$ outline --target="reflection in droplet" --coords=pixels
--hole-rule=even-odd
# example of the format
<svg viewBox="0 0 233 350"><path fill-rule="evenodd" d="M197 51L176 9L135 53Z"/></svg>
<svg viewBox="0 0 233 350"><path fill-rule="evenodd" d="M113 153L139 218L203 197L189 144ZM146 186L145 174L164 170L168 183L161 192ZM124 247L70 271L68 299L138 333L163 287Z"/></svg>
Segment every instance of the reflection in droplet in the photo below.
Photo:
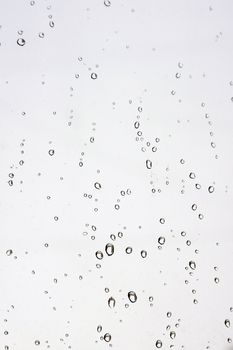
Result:
<svg viewBox="0 0 233 350"><path fill-rule="evenodd" d="M137 296L135 292L134 291L130 291L129 293L128 291L128 299L129 299L131 303L135 303L137 300Z"/></svg>
<svg viewBox="0 0 233 350"><path fill-rule="evenodd" d="M94 187L99 190L100 188L101 190L101 184L97 182L95 182Z"/></svg>
<svg viewBox="0 0 233 350"><path fill-rule="evenodd" d="M170 334L170 338L173 339L176 337L176 333L173 331L171 331Z"/></svg>
<svg viewBox="0 0 233 350"><path fill-rule="evenodd" d="M146 258L147 254L148 253L144 250L142 250L141 253L142 258Z"/></svg>
<svg viewBox="0 0 233 350"><path fill-rule="evenodd" d="M148 160L146 160L146 165L147 169L151 169L152 167L152 161Z"/></svg>
<svg viewBox="0 0 233 350"><path fill-rule="evenodd" d="M95 80L96 78L97 80L97 74L95 73L91 73L91 79Z"/></svg>
<svg viewBox="0 0 233 350"><path fill-rule="evenodd" d="M157 340L155 345L156 345L157 348L161 348L162 346L162 341L161 340Z"/></svg>
<svg viewBox="0 0 233 350"><path fill-rule="evenodd" d="M162 237L162 236L158 238L158 242L161 246L162 245L165 243L165 237Z"/></svg>
<svg viewBox="0 0 233 350"><path fill-rule="evenodd" d="M19 38L17 41L17 44L20 46L24 46L26 42L23 38Z"/></svg>
<svg viewBox="0 0 233 350"><path fill-rule="evenodd" d="M111 296L108 300L108 305L110 308L114 308L116 303L116 300L112 297Z"/></svg>
<svg viewBox="0 0 233 350"><path fill-rule="evenodd" d="M108 333L107 333L104 335L104 339L106 342L110 342L111 340L111 335Z"/></svg>
<svg viewBox="0 0 233 350"><path fill-rule="evenodd" d="M99 260L103 259L103 253L101 251L97 251L95 254L98 260L99 258Z"/></svg>
<svg viewBox="0 0 233 350"><path fill-rule="evenodd" d="M197 269L196 268L196 263L194 261L190 261L189 263L189 267L193 270Z"/></svg>
<svg viewBox="0 0 233 350"><path fill-rule="evenodd" d="M112 243L108 243L105 247L105 251L108 256L112 256L114 253L114 245Z"/></svg>

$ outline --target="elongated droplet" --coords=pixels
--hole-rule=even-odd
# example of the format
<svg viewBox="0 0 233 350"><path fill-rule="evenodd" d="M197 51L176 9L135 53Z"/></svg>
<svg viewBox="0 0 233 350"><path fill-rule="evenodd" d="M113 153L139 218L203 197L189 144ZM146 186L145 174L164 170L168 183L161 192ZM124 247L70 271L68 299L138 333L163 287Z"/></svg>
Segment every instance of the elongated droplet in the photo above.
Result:
<svg viewBox="0 0 233 350"><path fill-rule="evenodd" d="M194 261L190 261L189 263L189 267L193 270L197 269L196 268L196 263Z"/></svg>
<svg viewBox="0 0 233 350"><path fill-rule="evenodd" d="M108 333L107 333L104 335L104 339L106 342L110 342L111 340L111 335Z"/></svg>
<svg viewBox="0 0 233 350"><path fill-rule="evenodd" d="M155 345L156 345L157 348L161 348L162 346L162 341L161 340L157 340Z"/></svg>
<svg viewBox="0 0 233 350"><path fill-rule="evenodd" d="M147 169L151 169L152 167L152 161L148 160L146 160L146 165Z"/></svg>
<svg viewBox="0 0 233 350"><path fill-rule="evenodd" d="M230 326L230 320L228 319L227 318L224 322L225 325L228 329Z"/></svg>
<svg viewBox="0 0 233 350"><path fill-rule="evenodd" d="M116 300L112 297L111 296L108 300L108 305L110 308L114 308L116 303Z"/></svg>
<svg viewBox="0 0 233 350"><path fill-rule="evenodd" d="M110 243L108 243L105 247L105 251L108 256L112 256L114 253L114 245Z"/></svg>
<svg viewBox="0 0 233 350"><path fill-rule="evenodd" d="M137 300L137 296L135 292L134 291L130 291L128 294L128 299L129 299L131 303L135 303Z"/></svg>

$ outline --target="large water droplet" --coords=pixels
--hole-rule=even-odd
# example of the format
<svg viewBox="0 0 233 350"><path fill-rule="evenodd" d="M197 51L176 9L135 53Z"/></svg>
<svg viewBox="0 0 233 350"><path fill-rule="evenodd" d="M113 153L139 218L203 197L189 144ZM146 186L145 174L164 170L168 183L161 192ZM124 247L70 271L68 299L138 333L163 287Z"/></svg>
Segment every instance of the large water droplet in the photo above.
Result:
<svg viewBox="0 0 233 350"><path fill-rule="evenodd" d="M108 305L110 308L114 308L116 303L116 300L112 297L111 296L108 300Z"/></svg>
<svg viewBox="0 0 233 350"><path fill-rule="evenodd" d="M130 291L128 294L128 299L129 299L131 303L135 303L137 300L137 296L135 292L134 291Z"/></svg>
<svg viewBox="0 0 233 350"><path fill-rule="evenodd" d="M112 256L114 253L114 245L112 243L108 243L105 247L105 251L108 256Z"/></svg>
<svg viewBox="0 0 233 350"><path fill-rule="evenodd" d="M157 348L161 348L162 346L162 341L161 340L157 340L155 345L156 345Z"/></svg>

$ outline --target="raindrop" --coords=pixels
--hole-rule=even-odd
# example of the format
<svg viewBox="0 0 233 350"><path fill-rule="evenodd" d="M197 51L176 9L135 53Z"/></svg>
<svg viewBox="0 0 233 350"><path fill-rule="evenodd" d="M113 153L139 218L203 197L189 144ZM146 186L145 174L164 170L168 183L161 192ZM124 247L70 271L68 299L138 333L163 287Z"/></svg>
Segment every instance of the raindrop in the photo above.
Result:
<svg viewBox="0 0 233 350"><path fill-rule="evenodd" d="M97 251L95 254L98 260L99 258L99 260L103 259L103 253L101 251Z"/></svg>
<svg viewBox="0 0 233 350"><path fill-rule="evenodd" d="M50 149L48 152L50 156L53 156L55 152L53 149Z"/></svg>
<svg viewBox="0 0 233 350"><path fill-rule="evenodd" d="M133 247L127 247L125 251L126 251L127 254L131 254L133 249L131 248Z"/></svg>
<svg viewBox="0 0 233 350"><path fill-rule="evenodd" d="M193 270L197 269L196 268L196 263L194 261L190 261L189 263L189 267Z"/></svg>
<svg viewBox="0 0 233 350"><path fill-rule="evenodd" d="M116 300L112 297L111 296L108 300L108 305L110 308L114 308L116 303Z"/></svg>
<svg viewBox="0 0 233 350"><path fill-rule="evenodd" d="M159 220L161 224L164 224L165 223L165 219L164 218L160 218L160 220Z"/></svg>
<svg viewBox="0 0 233 350"><path fill-rule="evenodd" d="M109 0L105 0L104 3L104 4L106 7L110 7L111 5L111 1Z"/></svg>
<svg viewBox="0 0 233 350"><path fill-rule="evenodd" d="M211 193L215 192L214 191L214 187L213 186L209 186L208 188L208 192Z"/></svg>
<svg viewBox="0 0 233 350"><path fill-rule="evenodd" d="M142 258L146 258L147 256L147 251L143 250L142 249L141 254Z"/></svg>
<svg viewBox="0 0 233 350"><path fill-rule="evenodd" d="M104 335L104 339L106 342L110 342L111 340L111 335L108 333L107 333Z"/></svg>
<svg viewBox="0 0 233 350"><path fill-rule="evenodd" d="M103 326L99 325L97 327L97 331L99 334L102 330L102 327Z"/></svg>
<svg viewBox="0 0 233 350"><path fill-rule="evenodd" d="M161 348L162 346L162 341L161 340L157 340L155 345L156 345L157 348Z"/></svg>
<svg viewBox="0 0 233 350"><path fill-rule="evenodd" d="M228 319L227 318L224 322L225 325L228 329L230 326L230 320Z"/></svg>
<svg viewBox="0 0 233 350"><path fill-rule="evenodd" d="M162 237L162 236L158 238L158 242L161 246L162 245L165 243L165 237Z"/></svg>
<svg viewBox="0 0 233 350"><path fill-rule="evenodd" d="M176 333L173 331L171 331L170 334L170 338L173 339L176 337Z"/></svg>
<svg viewBox="0 0 233 350"><path fill-rule="evenodd" d="M91 79L95 80L96 78L97 80L97 74L95 73L91 73Z"/></svg>
<svg viewBox="0 0 233 350"><path fill-rule="evenodd" d="M100 188L101 190L101 184L97 182L95 182L94 187L99 190Z"/></svg>
<svg viewBox="0 0 233 350"><path fill-rule="evenodd" d="M105 251L108 256L112 256L114 253L114 245L112 243L108 243L105 247Z"/></svg>
<svg viewBox="0 0 233 350"><path fill-rule="evenodd" d="M35 345L40 345L40 341L38 340L36 340L35 343Z"/></svg>
<svg viewBox="0 0 233 350"><path fill-rule="evenodd" d="M152 161L148 160L146 160L146 165L147 169L151 169L152 167Z"/></svg>
<svg viewBox="0 0 233 350"><path fill-rule="evenodd" d="M10 249L6 251L6 255L9 256L13 253L13 250Z"/></svg>
<svg viewBox="0 0 233 350"><path fill-rule="evenodd" d="M25 41L23 38L19 38L17 41L17 44L20 46L24 46L26 42Z"/></svg>
<svg viewBox="0 0 233 350"><path fill-rule="evenodd" d="M137 300L137 296L135 292L134 291L130 291L129 293L128 291L128 299L129 299L131 303L135 303Z"/></svg>

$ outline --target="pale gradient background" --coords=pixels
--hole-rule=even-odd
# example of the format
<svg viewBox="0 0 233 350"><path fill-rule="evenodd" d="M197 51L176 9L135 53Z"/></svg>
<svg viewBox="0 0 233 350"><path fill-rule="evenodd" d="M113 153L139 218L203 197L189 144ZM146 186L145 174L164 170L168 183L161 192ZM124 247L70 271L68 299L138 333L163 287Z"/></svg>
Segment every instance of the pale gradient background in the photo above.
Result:
<svg viewBox="0 0 233 350"><path fill-rule="evenodd" d="M233 167L232 163L233 145L233 67L233 2L225 0L147 0L112 0L108 8L102 0L35 0L34 4L28 0L0 1L0 209L0 349L7 350L55 349L96 350L112 347L116 350L153 350L158 338L164 343L162 349L191 350L233 350L233 345L228 338L233 338L233 260ZM115 254L100 261L95 258L95 251L103 249L109 241L115 245ZM129 290L137 292L138 301L125 307ZM196 271L185 269L191 259L197 263ZM107 301L112 295L116 300L115 309L109 308ZM110 235L123 231L123 237L111 242ZM164 236L166 241L162 249L158 249L158 236ZM109 332L112 337L110 344L99 338ZM127 246L134 248L131 256L124 253ZM21 36L26 42L23 47L16 44ZM169 331L176 331L176 339L170 339ZM147 159L152 161L152 169L146 169ZM131 194L123 196L119 192L131 189ZM144 249L148 254L144 260L139 253ZM225 318L232 322L228 329L224 324ZM142 139L136 140L137 131L142 131ZM102 187L99 191L94 186L96 180ZM189 179L190 171L195 173L196 179ZM214 186L214 193L208 193L208 186ZM97 325L103 325L102 333L97 332ZM138 130L134 127L135 121L141 122ZM52 157L47 153L50 149L56 150ZM93 72L97 74L97 80L90 79ZM220 279L218 285L213 281L216 276ZM196 212L191 209L194 202L197 206ZM203 221L198 218L199 212L204 215ZM165 218L165 224L160 224L159 218ZM10 248L13 252L9 257L6 253ZM152 146L157 146L157 152L152 152ZM150 307L150 295L155 299ZM171 319L166 316L168 311L172 312ZM78 166L82 157L83 167ZM13 179L13 187L7 183ZM195 183L202 185L196 190Z"/></svg>

